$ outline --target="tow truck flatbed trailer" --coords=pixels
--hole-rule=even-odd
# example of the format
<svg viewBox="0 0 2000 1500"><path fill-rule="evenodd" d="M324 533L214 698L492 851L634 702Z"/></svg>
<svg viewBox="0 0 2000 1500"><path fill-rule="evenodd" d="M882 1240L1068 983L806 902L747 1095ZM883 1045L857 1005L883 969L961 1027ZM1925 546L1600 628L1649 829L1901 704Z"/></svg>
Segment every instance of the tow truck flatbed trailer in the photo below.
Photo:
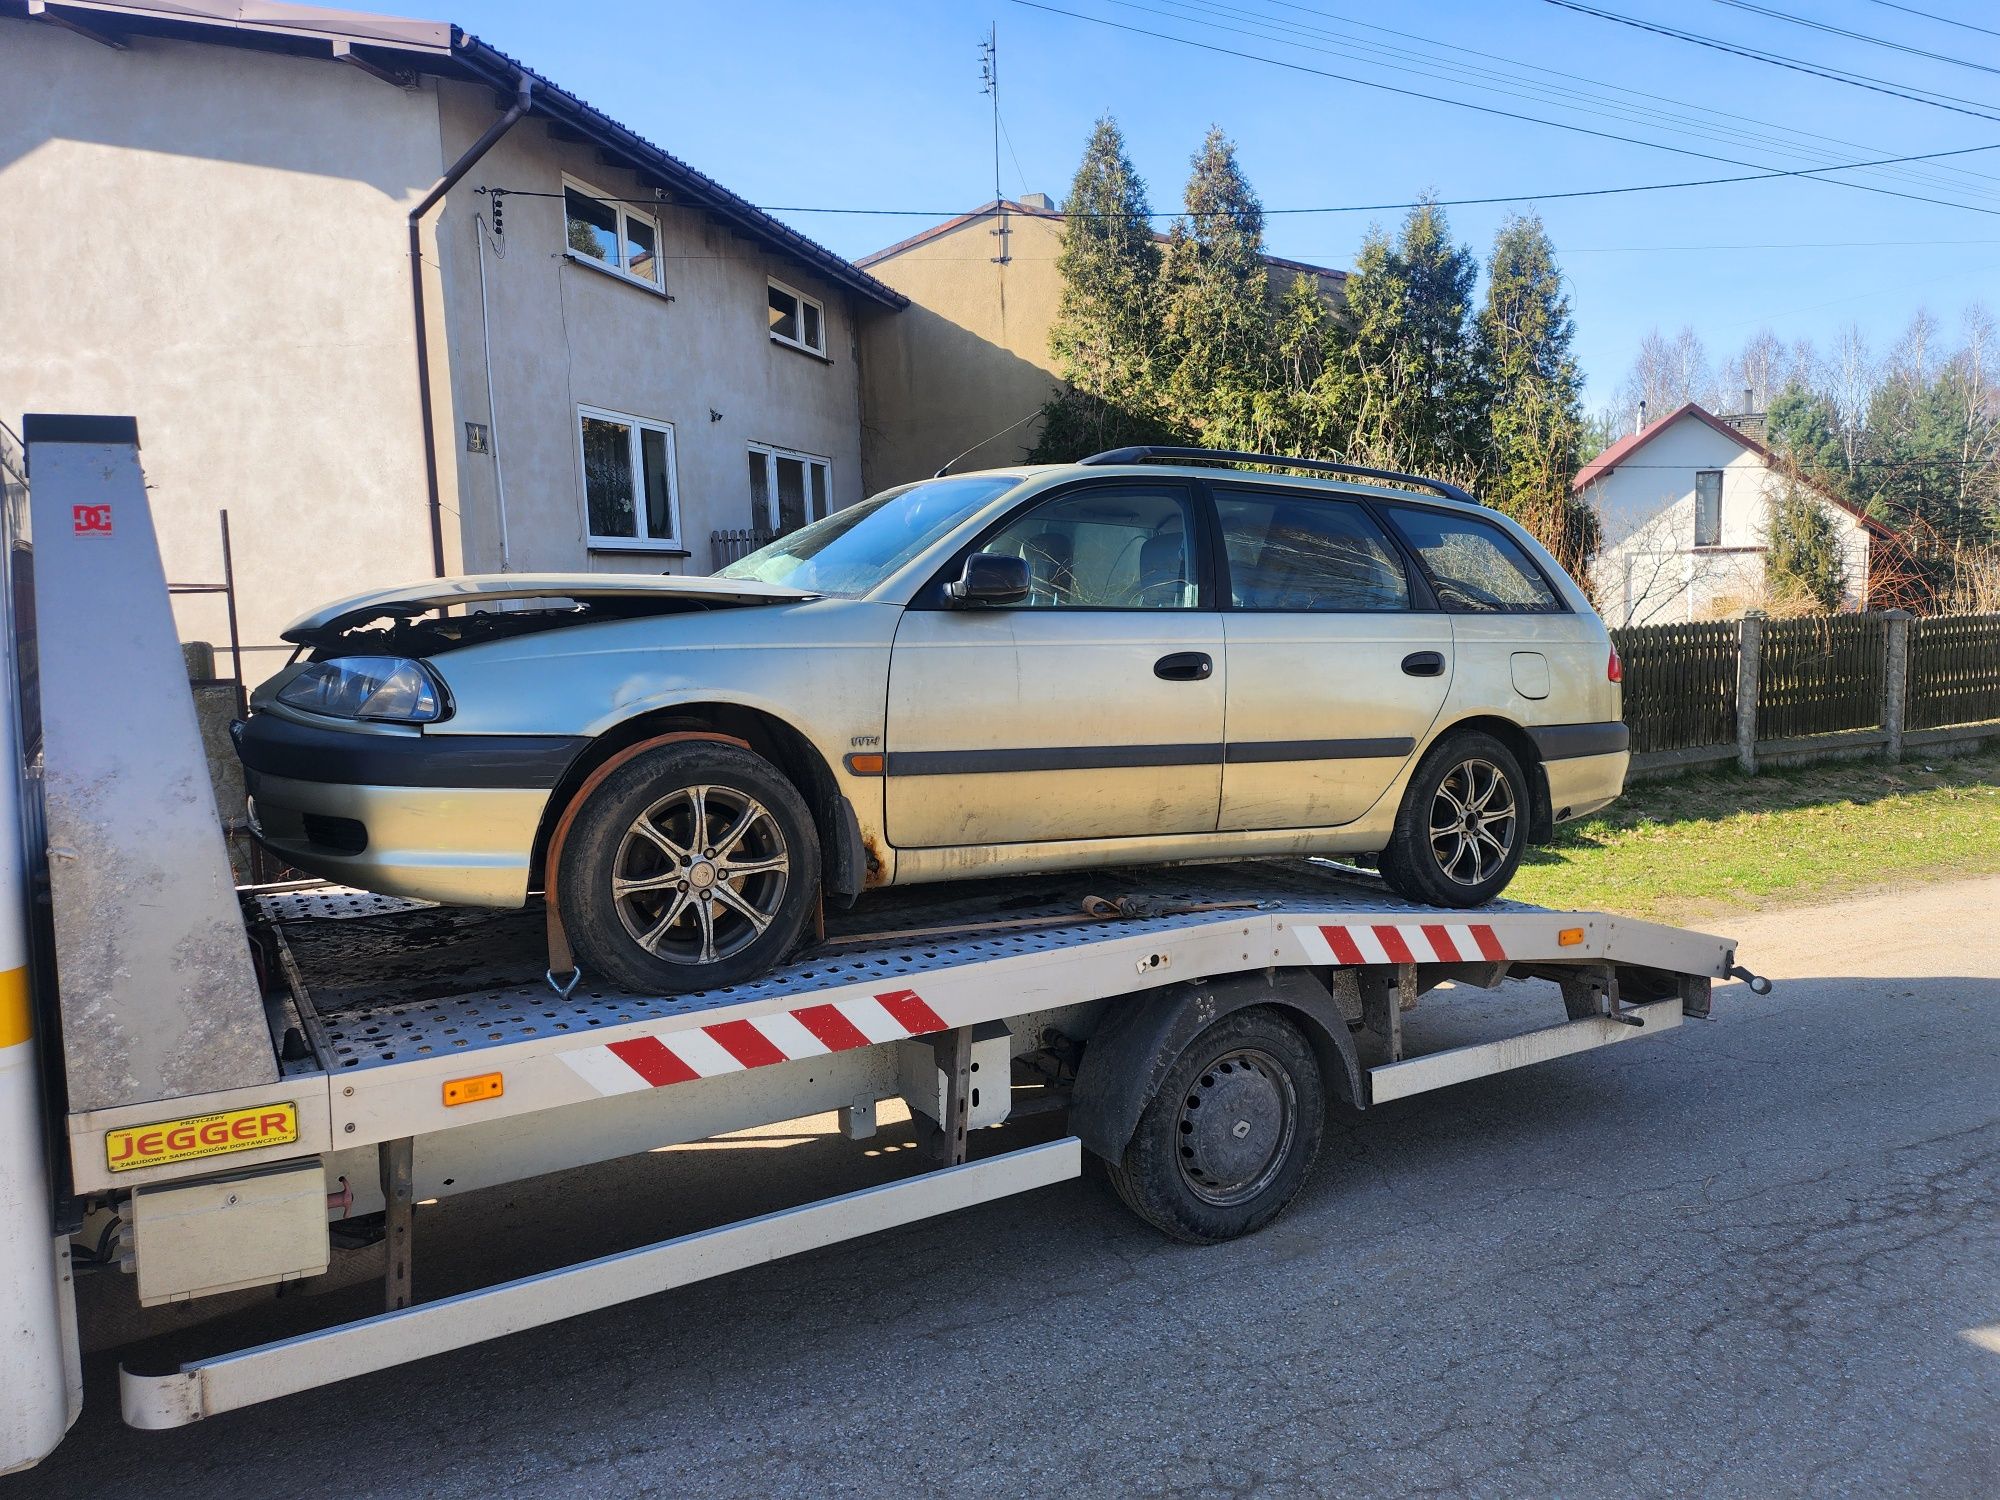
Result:
<svg viewBox="0 0 2000 1500"><path fill-rule="evenodd" d="M325 1273L335 1230L379 1232L386 1247L383 1313L159 1372L120 1371L123 1416L138 1427L170 1427L1077 1176L1088 1149L1138 1214L1182 1239L1216 1239L1258 1228L1288 1203L1309 1168L1329 1095L1355 1110L1675 1028L1708 1012L1712 982L1744 972L1729 939L1608 915L1503 902L1464 912L1407 903L1367 872L1307 858L1086 873L887 892L826 916L814 947L761 980L698 994L639 996L548 973L539 912L471 912L311 884L232 891L187 695L129 419L28 419L28 461L0 450L13 557L32 555L32 602L18 564L8 591L6 752L21 772L2 787L21 853L1 863L0 958L21 998L0 1011L0 1290L17 1352L0 1408L0 1473L52 1451L81 1405L69 1238L92 1213L142 1305L168 1304ZM580 1165L835 1110L847 1136L871 1136L882 1102L900 1100L922 1127L930 1168L904 1179L427 1303L411 1295L417 1204ZM1431 1052L1405 1046L1404 1017L1429 990L1545 981L1551 1025ZM1061 1139L985 1156L972 1133L1043 1110L1066 1113ZM150 917L107 940L103 923L144 895ZM157 813L184 804L209 824L206 844Z"/></svg>

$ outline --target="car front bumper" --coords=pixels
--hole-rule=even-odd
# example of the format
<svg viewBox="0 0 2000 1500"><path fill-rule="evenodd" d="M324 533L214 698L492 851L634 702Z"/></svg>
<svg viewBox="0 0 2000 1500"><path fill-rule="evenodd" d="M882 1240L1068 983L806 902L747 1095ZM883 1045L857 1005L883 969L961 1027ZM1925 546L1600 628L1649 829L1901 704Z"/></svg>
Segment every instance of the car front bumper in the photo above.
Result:
<svg viewBox="0 0 2000 1500"><path fill-rule="evenodd" d="M233 730L239 757L244 762L252 829L266 846L298 869L375 892L450 903L502 907L521 906L527 898L535 840L551 789L583 742L540 737L376 735L313 725L260 712Z"/></svg>

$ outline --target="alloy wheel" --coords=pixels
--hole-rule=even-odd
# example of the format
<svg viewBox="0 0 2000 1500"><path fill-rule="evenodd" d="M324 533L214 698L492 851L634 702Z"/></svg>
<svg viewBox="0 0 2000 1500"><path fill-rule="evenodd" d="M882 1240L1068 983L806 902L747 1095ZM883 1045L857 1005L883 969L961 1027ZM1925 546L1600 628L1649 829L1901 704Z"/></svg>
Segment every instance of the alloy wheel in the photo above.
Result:
<svg viewBox="0 0 2000 1500"><path fill-rule="evenodd" d="M1513 786L1505 773L1491 761L1473 757L1454 766L1439 783L1430 815L1429 834L1432 851L1441 872L1456 884L1477 887L1500 872L1512 852L1518 829L1518 810Z"/></svg>
<svg viewBox="0 0 2000 1500"><path fill-rule="evenodd" d="M742 951L761 936L779 915L789 878L790 856L780 824L760 801L735 787L697 785L675 789L648 807L626 830L613 862L611 882L614 905L627 932L646 952L674 964L711 964Z"/></svg>

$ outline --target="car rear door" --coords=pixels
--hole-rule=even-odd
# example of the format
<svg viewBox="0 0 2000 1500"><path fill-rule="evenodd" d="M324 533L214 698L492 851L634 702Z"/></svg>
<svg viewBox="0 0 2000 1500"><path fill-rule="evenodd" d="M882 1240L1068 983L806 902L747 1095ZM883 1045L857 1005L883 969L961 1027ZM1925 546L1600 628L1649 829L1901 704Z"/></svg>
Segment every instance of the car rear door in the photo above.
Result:
<svg viewBox="0 0 2000 1500"><path fill-rule="evenodd" d="M892 648L886 729L886 834L892 846L918 848L1184 834L1214 829L1221 776L1224 677L1221 621L1202 589L1200 530L1192 485L1169 479L1122 479L1089 483L1032 504L980 544L979 549L1027 558L1033 583L1029 598L1014 606L947 608L934 584L905 611Z"/></svg>
<svg viewBox="0 0 2000 1500"><path fill-rule="evenodd" d="M1212 487L1229 602L1225 615L1227 685L1225 762L1220 830L1333 827L1360 817L1381 797L1429 731L1450 689L1454 650L1451 626L1368 508L1354 500L1308 490L1221 483Z"/></svg>

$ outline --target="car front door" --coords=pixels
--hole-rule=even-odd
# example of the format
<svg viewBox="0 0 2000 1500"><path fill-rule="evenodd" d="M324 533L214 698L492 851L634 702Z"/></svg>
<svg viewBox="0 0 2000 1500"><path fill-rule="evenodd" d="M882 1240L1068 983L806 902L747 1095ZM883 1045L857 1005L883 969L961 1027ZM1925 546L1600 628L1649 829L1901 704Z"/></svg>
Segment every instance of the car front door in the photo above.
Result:
<svg viewBox="0 0 2000 1500"><path fill-rule="evenodd" d="M923 848L1211 832L1220 794L1224 681L1221 619L1203 593L1201 532L1191 485L1171 480L1117 480L1089 484L1031 504L977 547L1027 560L1032 583L1028 598L1003 606L949 607L935 581L905 612L892 647L886 726L886 834L894 847Z"/></svg>
<svg viewBox="0 0 2000 1500"><path fill-rule="evenodd" d="M1379 799L1420 744L1443 705L1453 669L1452 627L1367 508L1353 501L1297 490L1218 484L1213 491L1231 607L1226 611L1226 742L1220 824L1222 831L1336 826L1357 819Z"/></svg>

